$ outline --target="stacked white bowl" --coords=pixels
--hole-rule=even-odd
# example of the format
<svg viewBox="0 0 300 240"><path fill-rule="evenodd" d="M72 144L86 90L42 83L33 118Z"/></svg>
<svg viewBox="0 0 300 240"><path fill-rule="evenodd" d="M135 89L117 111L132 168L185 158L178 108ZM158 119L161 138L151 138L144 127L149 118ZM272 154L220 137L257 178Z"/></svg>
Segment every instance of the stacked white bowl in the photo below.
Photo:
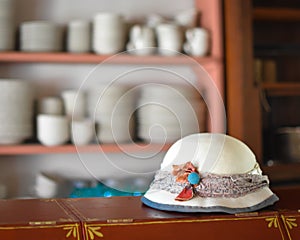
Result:
<svg viewBox="0 0 300 240"><path fill-rule="evenodd" d="M96 14L93 20L93 34L92 49L95 53L100 54L114 54L124 50L126 41L126 30L125 23L121 15L109 12L102 12L97 14Z"/></svg>
<svg viewBox="0 0 300 240"><path fill-rule="evenodd" d="M14 49L15 43L15 35L14 14L14 1L12 0L0 0L0 51L3 51L10 50Z"/></svg>
<svg viewBox="0 0 300 240"><path fill-rule="evenodd" d="M0 140L0 144L17 144L33 136L33 116L34 112L33 105L33 100L34 98L31 84L30 84L24 80L10 79L0 79Z"/></svg>
<svg viewBox="0 0 300 240"><path fill-rule="evenodd" d="M94 119L97 125L97 137L100 142L105 143L119 143L128 142L132 139L134 131L134 120L132 116L134 109L135 98L136 96L134 92L130 90L130 87L125 85L115 85L108 86L110 85L98 85L91 88L89 92L88 107L88 111L91 118Z"/></svg>
<svg viewBox="0 0 300 240"><path fill-rule="evenodd" d="M67 34L66 49L68 52L77 53L89 52L91 47L91 25L89 21L83 20L72 20L68 25L67 30Z"/></svg>
<svg viewBox="0 0 300 240"><path fill-rule="evenodd" d="M160 143L169 142L173 142L189 134L200 132L205 130L205 116L206 110L205 103L196 89L188 86L171 86L160 84L148 84L143 86L137 108L138 118L137 120L138 124L138 137L146 141L150 141Z"/></svg>
<svg viewBox="0 0 300 240"><path fill-rule="evenodd" d="M90 119L86 119L86 93L84 90L72 89L67 89L61 92L61 97L55 96L44 97L39 100L37 120L37 138L43 145L50 146L56 146L66 144L69 140L77 146L90 144L94 137L94 122Z"/></svg>
<svg viewBox="0 0 300 240"><path fill-rule="evenodd" d="M48 21L30 21L28 22L23 22L20 26L20 48L22 51L37 52L55 52L63 50L63 28L59 25L55 23Z"/></svg>

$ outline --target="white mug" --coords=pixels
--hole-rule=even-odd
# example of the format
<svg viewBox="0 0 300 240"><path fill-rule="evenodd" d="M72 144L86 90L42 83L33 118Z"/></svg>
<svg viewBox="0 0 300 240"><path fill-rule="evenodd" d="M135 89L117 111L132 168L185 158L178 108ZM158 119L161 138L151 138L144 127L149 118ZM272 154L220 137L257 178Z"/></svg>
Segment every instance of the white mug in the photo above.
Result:
<svg viewBox="0 0 300 240"><path fill-rule="evenodd" d="M154 53L156 44L155 43L155 34L153 29L147 26L135 25L130 29L130 40L128 44L127 45L127 50L132 50L132 52L131 53L139 55L148 55Z"/></svg>
<svg viewBox="0 0 300 240"><path fill-rule="evenodd" d="M208 54L209 50L209 34L207 30L203 28L191 28L186 31L186 41L184 44L184 50L187 54L197 56L204 56Z"/></svg>
<svg viewBox="0 0 300 240"><path fill-rule="evenodd" d="M69 140L70 136L69 125L69 119L65 116L52 115L44 114L39 114L37 117L37 137L40 142L44 145L49 146L54 146L61 145L65 143Z"/></svg>
<svg viewBox="0 0 300 240"><path fill-rule="evenodd" d="M156 31L158 44L159 52L163 55L175 55L182 51L183 39L183 33L181 27L175 24L161 24L156 27Z"/></svg>

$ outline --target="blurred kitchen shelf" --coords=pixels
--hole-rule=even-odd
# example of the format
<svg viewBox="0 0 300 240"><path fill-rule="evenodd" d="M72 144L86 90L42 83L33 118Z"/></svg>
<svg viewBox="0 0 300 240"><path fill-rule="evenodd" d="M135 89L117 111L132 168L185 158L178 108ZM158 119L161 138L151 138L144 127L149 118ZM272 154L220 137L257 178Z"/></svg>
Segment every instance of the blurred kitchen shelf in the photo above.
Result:
<svg viewBox="0 0 300 240"><path fill-rule="evenodd" d="M300 83L294 82L279 82L275 83L263 83L262 86L263 88L269 96L300 96Z"/></svg>
<svg viewBox="0 0 300 240"><path fill-rule="evenodd" d="M162 152L166 151L170 148L171 144L170 143L164 144L156 144L140 143L139 142L132 144L133 143L127 144L93 144L84 146L80 146L76 147L75 145L70 144L50 147L39 144L31 144L9 145L4 145L0 146L0 155L25 155L46 154L53 154L76 153L95 153L100 152L111 153L134 152L138 153L139 152L151 152L156 151Z"/></svg>
<svg viewBox="0 0 300 240"><path fill-rule="evenodd" d="M253 10L253 16L254 20L274 21L300 21L300 9L284 8L272 8L258 7Z"/></svg>
<svg viewBox="0 0 300 240"><path fill-rule="evenodd" d="M0 62L25 63L90 63L123 64L158 64L156 65L165 64L191 64L198 63L202 65L208 65L216 63L221 63L221 59L214 58L209 56L205 57L194 57L182 54L175 56L150 55L146 56L141 56L119 53L121 54L109 55L99 55L91 53L78 54L74 54L65 52L49 53L36 53L20 52L15 51L11 52L0 52Z"/></svg>

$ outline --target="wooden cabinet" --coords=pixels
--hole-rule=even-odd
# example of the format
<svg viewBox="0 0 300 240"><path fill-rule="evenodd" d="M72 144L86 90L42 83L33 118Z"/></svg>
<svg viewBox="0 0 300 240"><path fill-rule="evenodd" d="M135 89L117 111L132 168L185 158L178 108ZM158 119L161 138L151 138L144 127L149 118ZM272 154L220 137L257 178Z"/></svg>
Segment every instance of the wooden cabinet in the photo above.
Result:
<svg viewBox="0 0 300 240"><path fill-rule="evenodd" d="M60 239L77 239L96 240L105 238L110 239L130 239L184 239L191 234L198 235L205 239L262 239L299 239L299 210L289 205L294 196L299 190L289 194L282 194L282 199L285 204L272 206L257 212L235 214L207 213L179 213L156 210L143 205L139 197L90 198L84 199L62 199L4 200L0 201L0 238L5 239L39 239L42 233L44 238L53 240Z"/></svg>
<svg viewBox="0 0 300 240"><path fill-rule="evenodd" d="M300 67L300 37L299 33L300 25L300 7L297 1L274 1L267 3L267 1L248 1L230 0L225 2L224 9L225 13L226 45L226 66L228 130L230 134L243 140L253 149L266 172L274 182L298 181L300 177L300 159L292 162L286 157L280 157L279 153L288 148L287 144L279 141L278 130L284 127L296 127L300 125L299 107L300 103Z"/></svg>

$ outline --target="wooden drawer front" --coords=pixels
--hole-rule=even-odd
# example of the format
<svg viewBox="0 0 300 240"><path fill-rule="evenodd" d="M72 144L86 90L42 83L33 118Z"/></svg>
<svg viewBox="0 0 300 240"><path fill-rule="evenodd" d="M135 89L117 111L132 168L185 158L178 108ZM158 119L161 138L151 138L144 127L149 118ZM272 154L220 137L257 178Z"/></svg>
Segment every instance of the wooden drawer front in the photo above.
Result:
<svg viewBox="0 0 300 240"><path fill-rule="evenodd" d="M83 239L81 233L81 229L80 224L76 223L76 224L49 225L48 224L44 225L40 225L30 226L32 225L24 226L0 226L0 239L15 240L21 240L25 239L32 240L42 240L40 239L47 240L79 240Z"/></svg>
<svg viewBox="0 0 300 240"><path fill-rule="evenodd" d="M293 240L299 240L300 238L300 213L298 212L288 212L286 213L282 213L281 215L281 219L286 232L287 232L288 238L286 239Z"/></svg>
<svg viewBox="0 0 300 240"><path fill-rule="evenodd" d="M266 239L279 240L286 239L284 229L277 215L273 215L269 216L245 217L235 217L190 219L153 221L145 222L119 223L83 223L85 240L104 239L143 239L147 240L160 239L181 239L204 239L208 240L213 239L236 239L251 240Z"/></svg>

